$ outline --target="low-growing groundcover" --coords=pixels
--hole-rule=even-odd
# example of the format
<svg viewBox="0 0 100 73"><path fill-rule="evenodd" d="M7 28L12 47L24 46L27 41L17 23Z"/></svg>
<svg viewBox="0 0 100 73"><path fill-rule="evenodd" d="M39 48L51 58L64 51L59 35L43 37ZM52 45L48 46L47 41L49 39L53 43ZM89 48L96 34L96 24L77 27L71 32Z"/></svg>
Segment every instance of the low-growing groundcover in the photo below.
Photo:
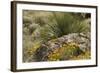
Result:
<svg viewBox="0 0 100 73"><path fill-rule="evenodd" d="M91 37L90 33L91 21L91 15L88 13L84 13L66 12L61 12L45 11L41 11L27 10L23 10L23 62L30 62L47 61L55 61L72 60L79 60L90 59L91 57L91 46L90 48L91 42L90 37Z"/></svg>

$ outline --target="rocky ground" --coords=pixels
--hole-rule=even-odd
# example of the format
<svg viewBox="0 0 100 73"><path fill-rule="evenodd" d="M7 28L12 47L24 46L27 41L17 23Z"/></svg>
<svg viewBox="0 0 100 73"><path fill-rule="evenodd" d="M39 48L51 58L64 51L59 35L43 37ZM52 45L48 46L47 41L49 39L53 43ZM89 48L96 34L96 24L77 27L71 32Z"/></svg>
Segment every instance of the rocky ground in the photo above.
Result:
<svg viewBox="0 0 100 73"><path fill-rule="evenodd" d="M89 59L90 57L90 47L91 49L90 45L90 41L91 43L90 38L90 34L88 33L89 34L77 33L70 33L72 34L65 35L59 38L55 39L53 39L47 42L42 44L35 52L35 56L32 56L29 61L33 61L34 58L36 62L37 61L51 61L62 60L66 60L81 59Z"/></svg>

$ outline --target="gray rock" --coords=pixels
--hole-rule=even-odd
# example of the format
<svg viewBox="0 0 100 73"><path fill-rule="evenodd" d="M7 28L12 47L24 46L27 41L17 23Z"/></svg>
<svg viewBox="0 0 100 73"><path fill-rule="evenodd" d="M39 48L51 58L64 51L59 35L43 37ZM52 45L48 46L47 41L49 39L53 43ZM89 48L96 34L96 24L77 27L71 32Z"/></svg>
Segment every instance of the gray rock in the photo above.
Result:
<svg viewBox="0 0 100 73"><path fill-rule="evenodd" d="M75 44L80 44L78 45L80 49L80 50L85 51L89 49L90 49L90 36L88 32L88 34L80 33L70 33L72 34L65 35L59 38L58 38L54 41L51 40L45 43L45 45L44 47L43 43L39 49L37 49L36 54L37 59L39 57L38 61L43 61L47 59L47 55L51 52L52 52L56 49L60 49L58 48L62 47L62 46L65 42L66 44L72 42L77 43Z"/></svg>

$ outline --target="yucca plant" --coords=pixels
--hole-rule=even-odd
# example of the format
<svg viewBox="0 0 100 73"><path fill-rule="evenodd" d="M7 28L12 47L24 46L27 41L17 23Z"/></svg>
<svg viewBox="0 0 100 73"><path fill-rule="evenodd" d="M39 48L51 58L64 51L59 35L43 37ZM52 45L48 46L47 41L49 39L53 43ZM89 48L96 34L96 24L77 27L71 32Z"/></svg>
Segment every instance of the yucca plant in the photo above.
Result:
<svg viewBox="0 0 100 73"><path fill-rule="evenodd" d="M50 28L48 29L51 29L55 35L55 36L60 37L64 35L66 35L70 33L78 33L83 32L87 29L84 24L82 19L81 21L79 17L76 17L70 13L66 13L56 12L52 12L53 16L51 18L53 22L52 23L48 23L48 24Z"/></svg>

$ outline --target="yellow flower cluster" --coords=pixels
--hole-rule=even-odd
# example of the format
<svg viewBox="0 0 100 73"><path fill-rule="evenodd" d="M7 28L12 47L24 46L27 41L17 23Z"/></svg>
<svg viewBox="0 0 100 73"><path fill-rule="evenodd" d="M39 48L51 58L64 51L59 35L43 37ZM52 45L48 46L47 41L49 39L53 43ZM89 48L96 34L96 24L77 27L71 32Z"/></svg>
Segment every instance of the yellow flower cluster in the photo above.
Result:
<svg viewBox="0 0 100 73"><path fill-rule="evenodd" d="M59 49L54 50L52 53L51 52L48 56L48 60L51 61L57 61L58 60L59 62L60 56Z"/></svg>
<svg viewBox="0 0 100 73"><path fill-rule="evenodd" d="M69 59L75 55L75 53L76 55L78 50L79 50L78 44L71 42L72 43L63 44L61 48L58 48L48 55L48 61L54 61L61 60L65 60Z"/></svg>
<svg viewBox="0 0 100 73"><path fill-rule="evenodd" d="M28 48L27 50L27 54L29 57L34 54L34 53L40 46L40 44L36 43L38 44L33 44L35 45L31 48Z"/></svg>

